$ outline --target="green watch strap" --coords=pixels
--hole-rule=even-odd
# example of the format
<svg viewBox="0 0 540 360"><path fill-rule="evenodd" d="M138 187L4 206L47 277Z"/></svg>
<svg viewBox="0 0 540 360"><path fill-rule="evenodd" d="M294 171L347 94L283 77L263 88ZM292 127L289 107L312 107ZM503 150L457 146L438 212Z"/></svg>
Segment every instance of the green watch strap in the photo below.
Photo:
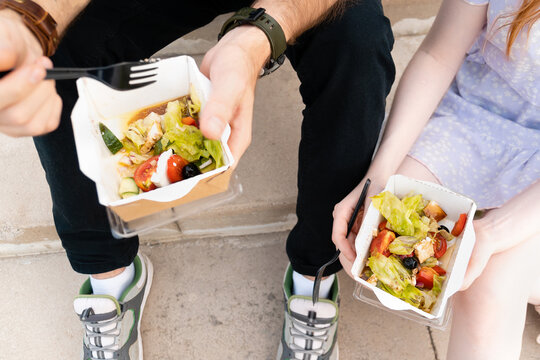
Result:
<svg viewBox="0 0 540 360"><path fill-rule="evenodd" d="M261 76L269 74L278 68L283 64L285 57L284 53L287 47L286 39L283 30L277 21L265 12L264 8L255 9L250 7L244 7L238 11L224 23L218 37L218 41L229 31L239 26L248 24L260 28L266 35L269 41L271 49L271 55L269 61L261 71Z"/></svg>

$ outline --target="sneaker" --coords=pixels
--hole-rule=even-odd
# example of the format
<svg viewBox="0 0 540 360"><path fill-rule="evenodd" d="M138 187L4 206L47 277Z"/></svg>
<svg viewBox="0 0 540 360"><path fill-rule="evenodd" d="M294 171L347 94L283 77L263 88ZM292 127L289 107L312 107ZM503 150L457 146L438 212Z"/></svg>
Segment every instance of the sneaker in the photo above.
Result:
<svg viewBox="0 0 540 360"><path fill-rule="evenodd" d="M93 295L89 278L82 286L79 294L74 301L74 308L84 326L85 332L83 342L83 360L107 359L126 360L143 360L143 353L140 326L144 306L151 286L153 271L152 265L146 256L140 254L134 259L135 273L134 280L122 294L119 299L106 295Z"/></svg>
<svg viewBox="0 0 540 360"><path fill-rule="evenodd" d="M339 307L339 283L336 275L331 291L331 299L321 299L314 305L311 297L292 295L292 267L289 265L284 278L285 316L282 336L276 360L292 360L296 359L311 360L339 360L339 351L337 343L337 331Z"/></svg>

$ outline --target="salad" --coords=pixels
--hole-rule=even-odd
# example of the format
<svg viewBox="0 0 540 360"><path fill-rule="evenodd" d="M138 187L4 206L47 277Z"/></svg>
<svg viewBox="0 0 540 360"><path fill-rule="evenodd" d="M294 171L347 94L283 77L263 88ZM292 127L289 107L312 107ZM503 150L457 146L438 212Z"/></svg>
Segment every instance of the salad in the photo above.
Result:
<svg viewBox="0 0 540 360"><path fill-rule="evenodd" d="M186 179L193 177L220 167L224 165L223 151L219 140L212 140L205 138L199 128L199 120L200 102L190 96L186 95L177 99L146 108L139 111L127 121L121 139L102 123L99 124L100 132L105 145L117 159L117 170L121 178L118 193L123 199Z"/></svg>
<svg viewBox="0 0 540 360"><path fill-rule="evenodd" d="M467 218L467 214L461 214L458 221L454 223L451 231L441 223L449 224L446 213L436 202L423 199L421 194L409 194L401 199L387 190L371 198L372 204L378 210L384 219L374 231L369 251L369 257L360 277L367 282L393 295L426 312L430 312L440 293L446 277L447 266L456 243L456 238L462 234Z"/></svg>

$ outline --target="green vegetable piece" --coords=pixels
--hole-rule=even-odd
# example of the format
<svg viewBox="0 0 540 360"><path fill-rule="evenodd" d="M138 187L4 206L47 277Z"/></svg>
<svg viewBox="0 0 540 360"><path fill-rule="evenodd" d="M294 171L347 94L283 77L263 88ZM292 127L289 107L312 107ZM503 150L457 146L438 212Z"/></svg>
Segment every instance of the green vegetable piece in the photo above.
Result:
<svg viewBox="0 0 540 360"><path fill-rule="evenodd" d="M174 152L190 162L196 161L201 157L204 150L203 137L202 132L195 127L183 125L170 130L166 131L163 137L172 144L168 144L165 150L172 149Z"/></svg>
<svg viewBox="0 0 540 360"><path fill-rule="evenodd" d="M224 165L223 154L223 152L220 141L216 140L212 140L206 139L204 141L204 145L206 149L214 160L215 164L215 168L218 168Z"/></svg>
<svg viewBox="0 0 540 360"><path fill-rule="evenodd" d="M126 177L121 180L118 193L124 199L128 197L134 196L139 194L140 191L133 178L131 177Z"/></svg>
<svg viewBox="0 0 540 360"><path fill-rule="evenodd" d="M176 128L176 126L180 124L181 114L181 108L180 103L177 99L176 101L168 102L166 112L164 115L164 128L165 132L171 131Z"/></svg>
<svg viewBox="0 0 540 360"><path fill-rule="evenodd" d="M429 313L442 289L442 284L445 278L444 276L434 275L433 280L433 288L430 290L419 289L412 285L413 274L403 266L400 260L393 255L387 258L383 255L375 252L368 260L367 264L369 268L376 276L379 281L377 286L385 291L416 307Z"/></svg>
<svg viewBox="0 0 540 360"><path fill-rule="evenodd" d="M393 295L400 297L403 291L412 281L412 276L410 271L404 267L399 259L392 255L387 257L377 252L375 252L368 260L367 264L376 276L379 281L392 290Z"/></svg>
<svg viewBox="0 0 540 360"><path fill-rule="evenodd" d="M163 148L162 143L161 141L157 141L155 145L154 146L154 155L159 155L163 152Z"/></svg>
<svg viewBox="0 0 540 360"><path fill-rule="evenodd" d="M123 144L120 141L103 123L99 123L99 129L103 140L108 149L110 150L112 154L115 154L123 148Z"/></svg>
<svg viewBox="0 0 540 360"><path fill-rule="evenodd" d="M388 248L391 253L398 255L407 255L411 254L414 250L414 245L419 241L417 238L410 236L400 236L390 243Z"/></svg>
<svg viewBox="0 0 540 360"><path fill-rule="evenodd" d="M433 267L437 265L438 265L438 260L434 257L429 257L420 265L422 266L429 267Z"/></svg>
<svg viewBox="0 0 540 360"><path fill-rule="evenodd" d="M374 206L388 221L390 224L392 229L400 235L413 236L419 239L424 239L429 228L430 227L422 222L419 214L416 210L418 207L418 200L422 200L415 197L409 198L404 198L408 201L403 202L393 194L388 191L385 191L371 198Z"/></svg>

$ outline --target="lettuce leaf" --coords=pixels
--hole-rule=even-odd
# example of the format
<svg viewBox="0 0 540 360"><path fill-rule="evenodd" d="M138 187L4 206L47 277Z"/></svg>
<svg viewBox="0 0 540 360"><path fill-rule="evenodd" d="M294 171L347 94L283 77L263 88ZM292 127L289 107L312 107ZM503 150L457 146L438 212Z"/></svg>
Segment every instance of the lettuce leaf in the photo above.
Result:
<svg viewBox="0 0 540 360"><path fill-rule="evenodd" d="M180 102L177 100L170 102L167 105L166 113L164 114L163 121L164 132L170 131L176 128L177 125L181 123L180 118L181 120L181 111Z"/></svg>
<svg viewBox="0 0 540 360"><path fill-rule="evenodd" d="M392 255L388 258L379 253L375 253L368 259L367 266L374 273L378 280L378 287L408 303L429 313L442 289L442 284L446 276L434 275L433 282L433 288L430 290L419 289L412 284L412 280L413 276L410 271L404 267L399 259Z"/></svg>
<svg viewBox="0 0 540 360"><path fill-rule="evenodd" d="M424 204L423 199L421 194L416 195L410 194L401 200L404 205L407 209L412 209L419 214L422 210L423 212Z"/></svg>
<svg viewBox="0 0 540 360"><path fill-rule="evenodd" d="M193 126L183 125L165 132L162 140L167 143L165 150L172 149L177 154L189 162L192 162L199 159L204 151L203 136L200 130Z"/></svg>
<svg viewBox="0 0 540 360"><path fill-rule="evenodd" d="M399 259L394 256L387 257L377 252L375 252L368 260L367 264L376 276L379 281L392 290L392 294L401 298L402 291L406 288L408 284L411 284L412 276L409 270L404 267Z"/></svg>
<svg viewBox="0 0 540 360"><path fill-rule="evenodd" d="M388 191L385 191L371 198L374 206L388 221L392 229L400 235L409 236L413 236L419 239L423 239L427 234L429 226L422 222L418 210L423 203L421 195L418 195L404 198L404 202Z"/></svg>
<svg viewBox="0 0 540 360"><path fill-rule="evenodd" d="M223 154L221 144L219 140L215 140L205 139L204 142L205 149L207 150L210 156L214 159L215 163L215 168L218 168L224 165Z"/></svg>
<svg viewBox="0 0 540 360"><path fill-rule="evenodd" d="M398 255L407 255L411 254L414 250L414 245L419 241L417 238L410 236L400 236L390 243L388 248L391 253Z"/></svg>

